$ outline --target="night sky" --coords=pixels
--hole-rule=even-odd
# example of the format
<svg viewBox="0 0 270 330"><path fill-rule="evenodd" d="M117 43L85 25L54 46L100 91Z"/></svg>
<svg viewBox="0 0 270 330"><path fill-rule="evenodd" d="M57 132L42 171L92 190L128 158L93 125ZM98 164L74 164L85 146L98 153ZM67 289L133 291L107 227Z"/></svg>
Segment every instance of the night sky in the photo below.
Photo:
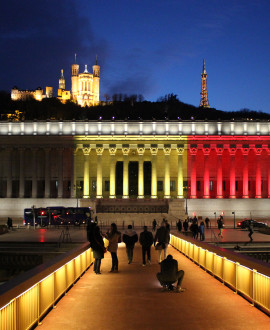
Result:
<svg viewBox="0 0 270 330"><path fill-rule="evenodd" d="M99 0L31 1L8 0L1 4L0 19L0 49L1 69L0 90L9 90L15 85L21 89L34 89L39 86L53 86L56 95L61 68L66 79L66 89L70 89L71 65L74 61L74 53L78 53L77 60L82 73L85 64L91 67L94 63L96 54L101 68L100 96L117 93L130 94L143 94L146 100L156 101L158 97L171 93L177 94L181 101L198 106L200 97L202 62L205 57L208 76L208 90L210 106L223 110L238 110L246 108L270 113L270 44L269 40L270 26L270 0L187 0L183 1L179 0Z"/></svg>

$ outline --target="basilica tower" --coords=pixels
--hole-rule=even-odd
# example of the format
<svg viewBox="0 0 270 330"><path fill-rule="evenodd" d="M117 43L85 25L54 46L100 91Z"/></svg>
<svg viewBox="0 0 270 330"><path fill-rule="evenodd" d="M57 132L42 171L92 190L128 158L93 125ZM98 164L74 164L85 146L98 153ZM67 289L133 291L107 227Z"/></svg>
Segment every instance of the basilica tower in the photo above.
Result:
<svg viewBox="0 0 270 330"><path fill-rule="evenodd" d="M59 89L64 90L65 88L65 79L63 73L63 68L61 71L61 75L59 79Z"/></svg>
<svg viewBox="0 0 270 330"><path fill-rule="evenodd" d="M75 62L72 66L72 70L71 85L71 92L73 100L77 96L79 89L79 66L76 62L76 58L77 56L75 53Z"/></svg>
<svg viewBox="0 0 270 330"><path fill-rule="evenodd" d="M207 89L207 75L205 67L205 60L203 60L203 70L201 74L202 79L201 92L201 96L200 107L207 108L211 107L209 105Z"/></svg>
<svg viewBox="0 0 270 330"><path fill-rule="evenodd" d="M96 58L96 63L93 67L93 100L94 105L98 104L99 102L99 91L100 71L100 67L97 63L97 56Z"/></svg>

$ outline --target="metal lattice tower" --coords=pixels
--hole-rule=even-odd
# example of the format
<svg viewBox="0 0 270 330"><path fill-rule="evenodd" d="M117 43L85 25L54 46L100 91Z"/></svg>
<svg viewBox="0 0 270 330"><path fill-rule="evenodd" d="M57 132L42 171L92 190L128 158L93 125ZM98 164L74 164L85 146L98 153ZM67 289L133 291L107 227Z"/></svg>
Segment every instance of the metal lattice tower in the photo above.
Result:
<svg viewBox="0 0 270 330"><path fill-rule="evenodd" d="M207 75L205 67L205 60L203 60L203 70L201 74L202 80L201 96L200 107L208 108L210 107L209 105L207 89Z"/></svg>

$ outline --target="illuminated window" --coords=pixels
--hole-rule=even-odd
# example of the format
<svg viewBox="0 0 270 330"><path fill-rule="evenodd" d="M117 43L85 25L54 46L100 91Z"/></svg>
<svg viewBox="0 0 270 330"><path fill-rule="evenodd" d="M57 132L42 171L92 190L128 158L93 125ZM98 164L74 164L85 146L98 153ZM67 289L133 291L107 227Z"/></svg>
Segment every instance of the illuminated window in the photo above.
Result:
<svg viewBox="0 0 270 330"><path fill-rule="evenodd" d="M237 192L238 190L238 181L235 181L235 188Z"/></svg>
<svg viewBox="0 0 270 330"><path fill-rule="evenodd" d="M163 181L157 181L157 190L159 191L163 191Z"/></svg>
<svg viewBox="0 0 270 330"><path fill-rule="evenodd" d="M110 181L105 181L105 190L106 192L110 191Z"/></svg>
<svg viewBox="0 0 270 330"><path fill-rule="evenodd" d="M223 181L223 191L227 190L226 189L226 181Z"/></svg>
<svg viewBox="0 0 270 330"><path fill-rule="evenodd" d="M92 180L92 191L95 192L96 192L96 180Z"/></svg>
<svg viewBox="0 0 270 330"><path fill-rule="evenodd" d="M170 191L175 191L175 181L171 180L170 183Z"/></svg>
<svg viewBox="0 0 270 330"><path fill-rule="evenodd" d="M213 181L211 180L210 179L209 186L210 191L213 191Z"/></svg>

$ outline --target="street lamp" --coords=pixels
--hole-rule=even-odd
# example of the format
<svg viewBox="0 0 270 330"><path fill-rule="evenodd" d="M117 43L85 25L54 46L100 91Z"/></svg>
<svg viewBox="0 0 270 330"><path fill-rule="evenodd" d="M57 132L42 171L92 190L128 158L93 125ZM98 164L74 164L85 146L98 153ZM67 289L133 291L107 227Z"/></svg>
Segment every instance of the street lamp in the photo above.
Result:
<svg viewBox="0 0 270 330"><path fill-rule="evenodd" d="M184 186L183 189L185 193L185 215L188 215L188 207L187 203L188 197L188 189L189 187L188 186Z"/></svg>
<svg viewBox="0 0 270 330"><path fill-rule="evenodd" d="M214 212L215 218L215 224L216 222L216 212Z"/></svg>
<svg viewBox="0 0 270 330"><path fill-rule="evenodd" d="M234 230L235 228L235 211L231 213L234 215Z"/></svg>

